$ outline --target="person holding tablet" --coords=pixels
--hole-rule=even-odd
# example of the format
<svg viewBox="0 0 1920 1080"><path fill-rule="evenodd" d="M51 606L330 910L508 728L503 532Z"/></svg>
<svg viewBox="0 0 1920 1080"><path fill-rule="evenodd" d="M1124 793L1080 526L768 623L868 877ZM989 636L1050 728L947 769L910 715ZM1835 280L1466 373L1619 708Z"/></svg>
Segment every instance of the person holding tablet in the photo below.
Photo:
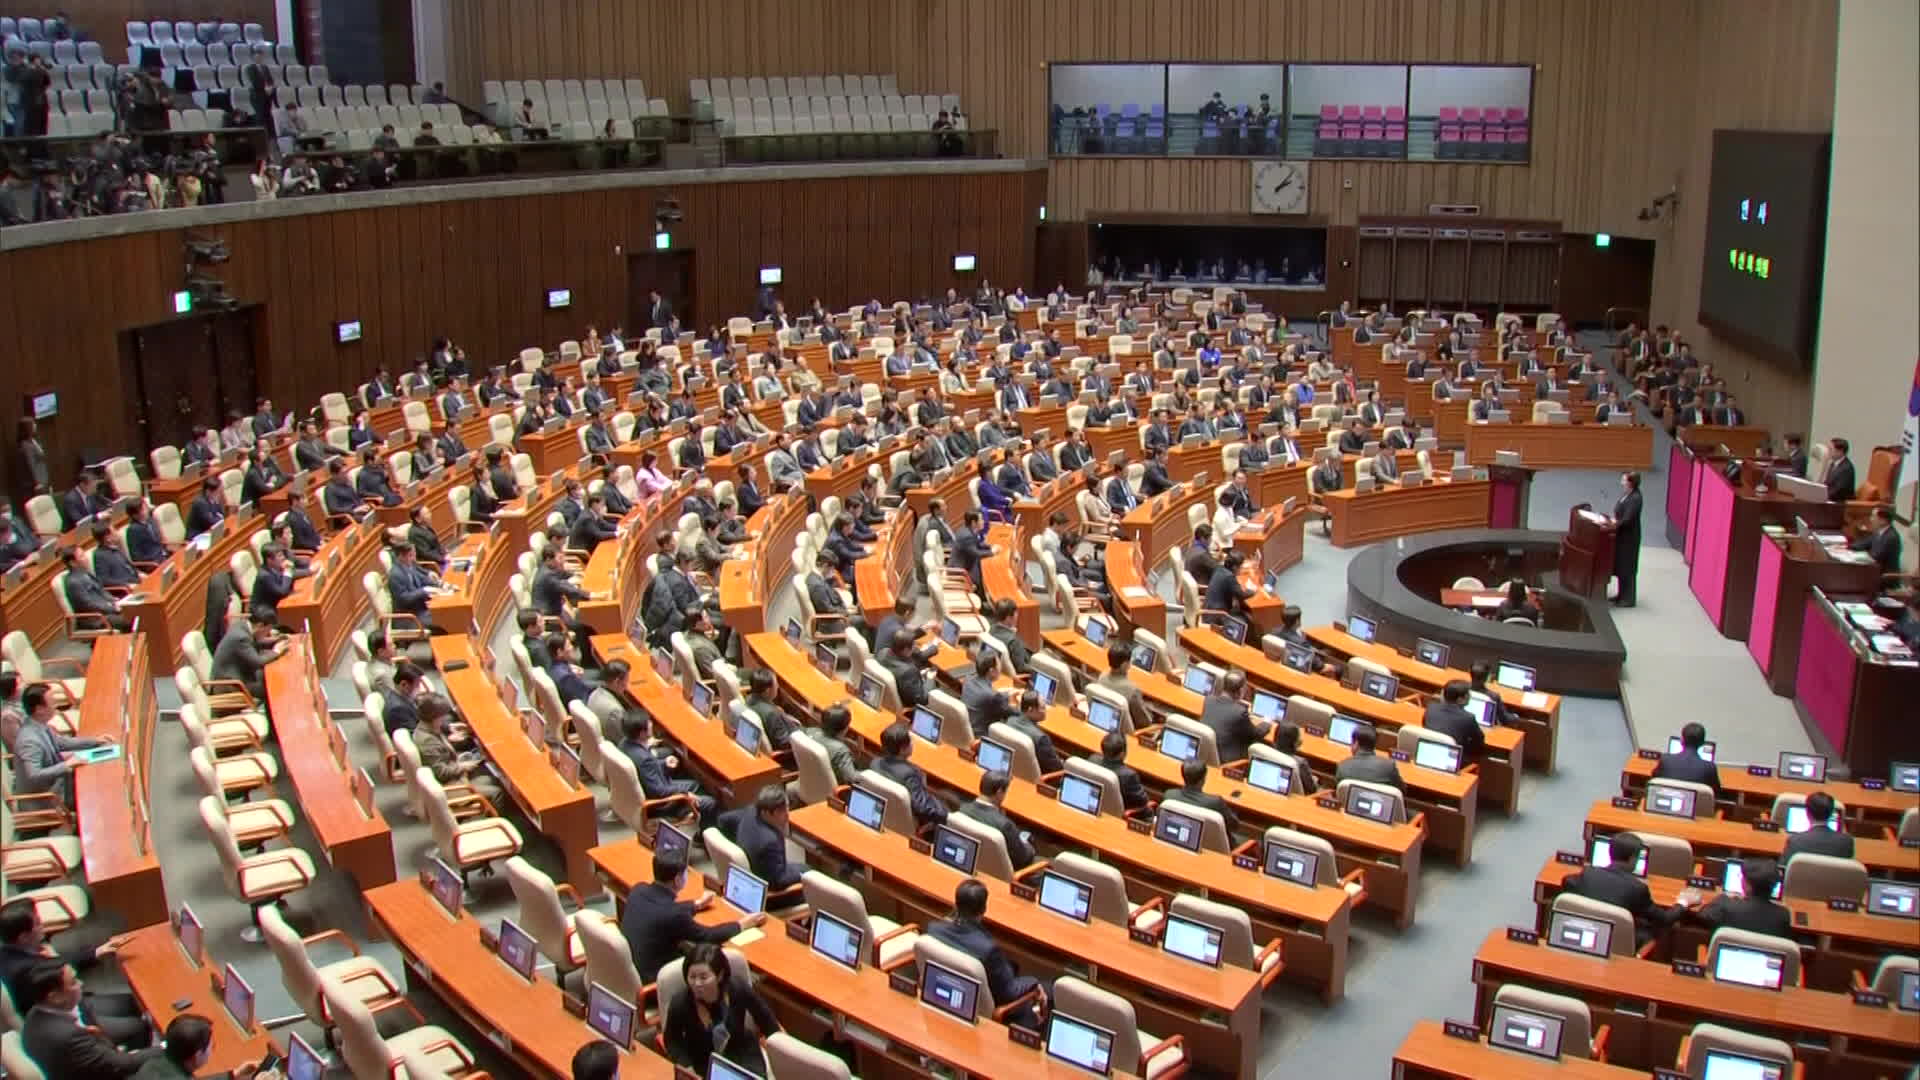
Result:
<svg viewBox="0 0 1920 1080"><path fill-rule="evenodd" d="M687 957L683 968L685 987L666 1007L663 1035L669 1059L703 1077L707 1075L709 1060L715 1053L761 1077L768 1072L759 1039L782 1030L770 1007L744 977L736 978L724 951L719 944L705 943L696 946Z"/></svg>

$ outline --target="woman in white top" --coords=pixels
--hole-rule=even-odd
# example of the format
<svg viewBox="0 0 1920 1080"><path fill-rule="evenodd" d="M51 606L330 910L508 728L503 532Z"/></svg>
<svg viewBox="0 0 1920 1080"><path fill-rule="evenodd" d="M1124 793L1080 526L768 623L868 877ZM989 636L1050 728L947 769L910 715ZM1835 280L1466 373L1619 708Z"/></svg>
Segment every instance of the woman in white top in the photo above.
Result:
<svg viewBox="0 0 1920 1080"><path fill-rule="evenodd" d="M940 387L943 394L957 394L970 393L971 389L960 369L958 351L941 357Z"/></svg>
<svg viewBox="0 0 1920 1080"><path fill-rule="evenodd" d="M281 186L279 177L269 161L264 157L258 160L250 177L256 200L268 200L277 198Z"/></svg>

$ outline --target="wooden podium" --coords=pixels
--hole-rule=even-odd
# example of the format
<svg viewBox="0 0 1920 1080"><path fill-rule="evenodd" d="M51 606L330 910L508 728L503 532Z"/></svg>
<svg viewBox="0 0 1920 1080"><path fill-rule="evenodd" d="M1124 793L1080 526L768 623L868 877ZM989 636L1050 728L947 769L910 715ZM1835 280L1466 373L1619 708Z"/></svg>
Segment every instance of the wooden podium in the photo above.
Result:
<svg viewBox="0 0 1920 1080"><path fill-rule="evenodd" d="M1558 569L1562 588L1577 595L1604 599L1606 588L1613 572L1617 525L1612 519L1599 514L1584 503L1570 511L1567 531L1561 545Z"/></svg>

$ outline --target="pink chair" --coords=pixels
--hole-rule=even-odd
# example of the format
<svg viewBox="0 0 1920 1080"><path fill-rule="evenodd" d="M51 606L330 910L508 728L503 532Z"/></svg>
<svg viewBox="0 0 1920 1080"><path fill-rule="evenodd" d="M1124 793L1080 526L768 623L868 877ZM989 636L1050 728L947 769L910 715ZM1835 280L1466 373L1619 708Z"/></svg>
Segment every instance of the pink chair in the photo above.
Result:
<svg viewBox="0 0 1920 1080"><path fill-rule="evenodd" d="M1505 109L1505 120L1509 125L1520 124L1525 124L1527 117L1527 108L1519 106L1510 106Z"/></svg>
<svg viewBox="0 0 1920 1080"><path fill-rule="evenodd" d="M1481 111L1475 107L1463 107L1460 111L1460 120L1463 125L1475 125L1481 123Z"/></svg>
<svg viewBox="0 0 1920 1080"><path fill-rule="evenodd" d="M1362 117L1361 105L1356 104L1342 105L1340 112L1340 118L1343 123L1360 121Z"/></svg>
<svg viewBox="0 0 1920 1080"><path fill-rule="evenodd" d="M1323 104L1320 108L1319 117L1322 122L1337 122L1339 118L1339 106L1331 104Z"/></svg>
<svg viewBox="0 0 1920 1080"><path fill-rule="evenodd" d="M1523 125L1506 128L1507 155L1511 160L1526 160L1529 155L1529 129Z"/></svg>
<svg viewBox="0 0 1920 1080"><path fill-rule="evenodd" d="M1385 107L1384 118L1388 124L1405 124L1405 109L1401 106L1393 105Z"/></svg>
<svg viewBox="0 0 1920 1080"><path fill-rule="evenodd" d="M1367 123L1362 126L1362 138L1366 144L1367 152L1371 154L1385 154L1385 128L1383 124L1377 123Z"/></svg>
<svg viewBox="0 0 1920 1080"><path fill-rule="evenodd" d="M1436 156L1442 160L1460 157L1461 130L1457 124L1442 124L1439 130L1438 143L1436 150Z"/></svg>
<svg viewBox="0 0 1920 1080"><path fill-rule="evenodd" d="M1340 126L1340 136L1343 141L1352 141L1359 140L1362 136L1363 126L1357 122L1343 122Z"/></svg>
<svg viewBox="0 0 1920 1080"><path fill-rule="evenodd" d="M1441 124L1453 124L1459 122L1459 110L1451 106L1442 106L1438 111L1438 119Z"/></svg>
<svg viewBox="0 0 1920 1080"><path fill-rule="evenodd" d="M1337 122L1323 121L1316 126L1316 142L1314 152L1316 156L1332 156L1338 154L1339 127Z"/></svg>
<svg viewBox="0 0 1920 1080"><path fill-rule="evenodd" d="M1366 123L1379 122L1383 120L1383 110L1381 106L1375 105L1367 105L1362 107L1362 118Z"/></svg>
<svg viewBox="0 0 1920 1080"><path fill-rule="evenodd" d="M1406 126L1401 123L1390 123L1385 126L1385 140L1391 144L1403 144L1406 140Z"/></svg>
<svg viewBox="0 0 1920 1080"><path fill-rule="evenodd" d="M1461 156L1469 159L1480 157L1484 154L1484 131L1478 127L1470 127L1463 130L1463 143Z"/></svg>
<svg viewBox="0 0 1920 1080"><path fill-rule="evenodd" d="M1490 147L1489 152L1490 156L1499 156L1504 153L1504 147L1507 141L1506 129L1496 126L1491 126L1485 129L1485 141ZM1495 146L1501 147L1498 151L1490 149Z"/></svg>

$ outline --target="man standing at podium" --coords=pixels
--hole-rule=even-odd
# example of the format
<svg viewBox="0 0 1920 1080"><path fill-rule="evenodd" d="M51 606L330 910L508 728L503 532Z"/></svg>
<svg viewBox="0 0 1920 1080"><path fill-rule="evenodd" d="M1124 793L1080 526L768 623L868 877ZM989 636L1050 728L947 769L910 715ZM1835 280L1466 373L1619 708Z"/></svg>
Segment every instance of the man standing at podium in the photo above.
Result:
<svg viewBox="0 0 1920 1080"><path fill-rule="evenodd" d="M1614 556L1614 575L1619 581L1614 603L1621 607L1633 608L1636 603L1636 586L1641 537L1641 523L1642 497L1640 490L1640 477L1636 472L1622 473L1621 481L1624 492L1616 504L1613 513L1616 525Z"/></svg>

